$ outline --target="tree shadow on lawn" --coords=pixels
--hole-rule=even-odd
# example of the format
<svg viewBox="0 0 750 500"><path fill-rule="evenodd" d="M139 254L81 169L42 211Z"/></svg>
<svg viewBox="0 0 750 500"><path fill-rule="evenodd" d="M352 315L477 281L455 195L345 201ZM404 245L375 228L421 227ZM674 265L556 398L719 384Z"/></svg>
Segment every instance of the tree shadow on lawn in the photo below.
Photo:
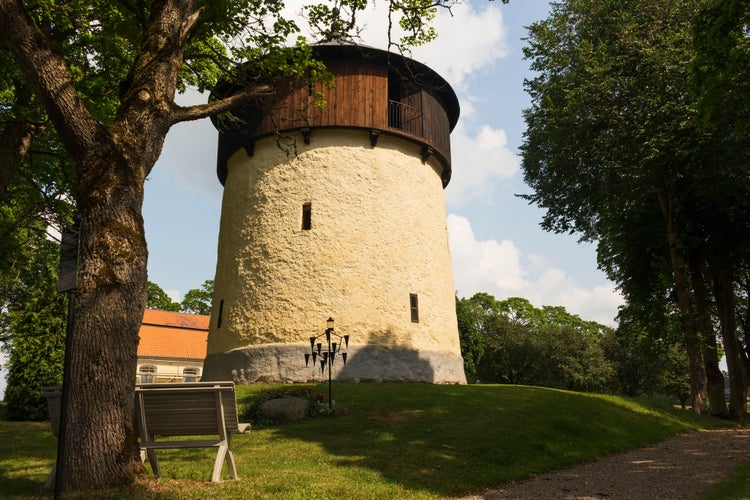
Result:
<svg viewBox="0 0 750 500"><path fill-rule="evenodd" d="M341 473L357 478L356 469L370 469L387 481L411 491L421 491L441 496L454 496L580 462L635 446L630 436L635 428L646 425L661 431L665 437L673 432L668 422L656 415L648 415L612 403L599 397L539 388L509 386L493 391L481 386L440 386L427 384L340 384L334 387L334 400L346 405L348 391L375 392L390 400L386 406L371 400L356 400L348 415L326 418L309 419L300 423L276 427L276 432L288 438L319 444L328 455L326 462L335 466L354 470ZM415 397L414 385L419 386L419 397Z"/></svg>
<svg viewBox="0 0 750 500"><path fill-rule="evenodd" d="M329 456L328 462L343 468L369 469L376 472L387 481L413 491L423 491L442 496L457 495L492 482L492 477L502 477L510 449L503 447L500 433L494 432L497 415L509 410L488 401L480 408L474 406L476 398L466 396L474 388L468 387L433 386L429 384L419 385L420 400L411 400L415 384L367 384L368 387L390 398L389 404L380 406L374 401L370 407L351 407L349 416L323 417L277 428L279 434L305 442L318 442ZM346 405L346 384L334 386L334 399ZM361 385L353 390L363 390Z"/></svg>
<svg viewBox="0 0 750 500"><path fill-rule="evenodd" d="M52 437L49 422L5 421L0 421L0 478L0 497L5 498L32 491L39 490L40 495L44 497L44 492L41 488L54 464L57 446L57 440Z"/></svg>

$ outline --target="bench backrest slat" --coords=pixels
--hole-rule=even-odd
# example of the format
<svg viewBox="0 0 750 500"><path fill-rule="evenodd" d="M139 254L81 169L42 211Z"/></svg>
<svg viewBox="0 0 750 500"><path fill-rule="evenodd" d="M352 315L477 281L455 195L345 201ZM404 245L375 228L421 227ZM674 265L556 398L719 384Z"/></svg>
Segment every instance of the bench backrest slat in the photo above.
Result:
<svg viewBox="0 0 750 500"><path fill-rule="evenodd" d="M136 402L138 414L142 415L149 435L170 436L177 436L211 434L221 434L220 423L221 406L224 411L224 425L228 433L239 432L238 418L234 386L232 382L212 383L198 383L172 384L144 384L136 386Z"/></svg>

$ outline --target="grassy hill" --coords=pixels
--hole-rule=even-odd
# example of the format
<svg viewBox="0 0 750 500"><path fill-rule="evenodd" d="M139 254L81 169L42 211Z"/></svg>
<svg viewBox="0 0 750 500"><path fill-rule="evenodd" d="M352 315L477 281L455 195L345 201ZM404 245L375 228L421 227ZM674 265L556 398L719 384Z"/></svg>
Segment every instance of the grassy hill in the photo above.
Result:
<svg viewBox="0 0 750 500"><path fill-rule="evenodd" d="M241 480L208 484L215 454L212 450L165 450L159 452L163 479L142 481L130 487L106 492L106 496L180 498L437 498L455 496L661 440L672 435L702 428L723 426L727 423L676 409L618 397L577 393L533 387L488 385L454 386L418 384L334 384L334 401L348 414L310 419L294 424L254 429L250 434L235 437L232 444ZM56 443L46 423L0 421L0 498L37 496L54 459ZM238 404L248 404L256 394L270 386L242 386L238 388Z"/></svg>

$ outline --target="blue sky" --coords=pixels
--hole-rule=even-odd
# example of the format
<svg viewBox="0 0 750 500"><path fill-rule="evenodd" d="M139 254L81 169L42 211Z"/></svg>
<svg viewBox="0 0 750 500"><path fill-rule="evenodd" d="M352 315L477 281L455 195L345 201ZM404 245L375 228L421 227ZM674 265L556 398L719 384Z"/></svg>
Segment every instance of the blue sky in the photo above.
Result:
<svg viewBox="0 0 750 500"><path fill-rule="evenodd" d="M535 306L560 305L585 319L612 325L622 299L597 266L594 246L578 244L575 236L548 234L539 227L542 212L514 195L529 192L523 182L518 154L525 127L521 111L530 104L522 80L531 76L522 53L526 31L524 27L547 16L549 8L548 0L512 0L507 6L498 1L474 0L454 6L451 13L441 12L437 21L438 39L414 52L413 58L429 65L451 83L460 100L461 117L452 135L453 177L445 192L455 285L459 297L468 297L478 292L487 292L499 299L516 296L529 299ZM175 125L168 135L162 155L146 183L146 196L143 212L149 249L148 278L163 288L176 300L214 276L222 191L215 172L217 135L209 120ZM385 48L385 16L376 10L358 18L367 22L364 44ZM182 105L206 102L206 97L192 93L178 99ZM301 0L288 1L290 13L300 9ZM4 393L5 377L0 375L0 394Z"/></svg>
<svg viewBox="0 0 750 500"><path fill-rule="evenodd" d="M574 236L548 234L538 226L543 212L514 195L529 192L522 180L518 151L525 127L521 111L530 104L522 83L530 74L522 53L527 25L545 18L550 7L546 0L514 0L507 4L476 0L440 14L437 22L438 40L413 52L413 58L429 65L449 81L459 97L462 117L452 135L453 177L445 192L456 290L461 298L483 291L501 299L513 296L527 297L535 306L560 305L583 318L612 325L622 298L596 266L595 247L578 243ZM222 188L215 175L216 133L209 121L177 125L169 134L162 155L146 185L145 220L150 253L149 278L176 299L214 276ZM384 48L385 36L384 15L376 11L360 17L367 25L363 37L366 44ZM205 96L189 95L180 100L183 104L205 102Z"/></svg>

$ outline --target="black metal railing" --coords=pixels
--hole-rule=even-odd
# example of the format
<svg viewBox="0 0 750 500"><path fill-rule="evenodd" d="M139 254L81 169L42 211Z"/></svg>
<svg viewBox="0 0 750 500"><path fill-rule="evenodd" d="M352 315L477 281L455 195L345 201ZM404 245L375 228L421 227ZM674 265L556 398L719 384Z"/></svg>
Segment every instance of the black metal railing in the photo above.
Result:
<svg viewBox="0 0 750 500"><path fill-rule="evenodd" d="M388 124L389 128L397 129L419 137L423 136L423 122L422 118L423 114L421 110L414 106L396 101L388 100Z"/></svg>

